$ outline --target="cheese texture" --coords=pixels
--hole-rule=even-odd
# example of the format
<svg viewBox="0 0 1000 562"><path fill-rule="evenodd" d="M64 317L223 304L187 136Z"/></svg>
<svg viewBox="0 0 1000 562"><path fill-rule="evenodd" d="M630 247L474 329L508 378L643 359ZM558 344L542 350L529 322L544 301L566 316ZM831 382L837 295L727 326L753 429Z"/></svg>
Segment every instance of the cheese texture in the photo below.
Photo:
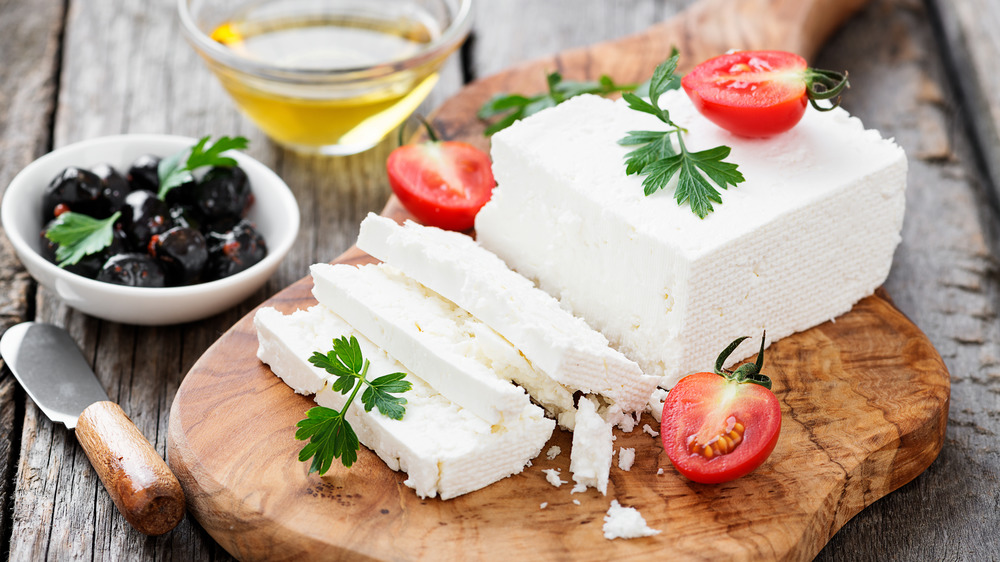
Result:
<svg viewBox="0 0 1000 562"><path fill-rule="evenodd" d="M311 267L314 283L313 293L318 300L343 318L353 327L448 398L491 423L520 416L524 409L533 406L525 390L510 383L515 382L527 389L538 402L558 416L561 424L572 428L573 404L572 393L535 370L507 341L463 310L420 284L386 265L361 266L318 264Z"/></svg>
<svg viewBox="0 0 1000 562"><path fill-rule="evenodd" d="M576 419L576 426L573 433L570 468L575 485L572 492L581 492L592 486L606 496L613 451L613 436L612 425L600 416L594 398L584 397L580 399Z"/></svg>
<svg viewBox="0 0 1000 562"><path fill-rule="evenodd" d="M462 308L495 330L523 353L533 366L570 390L603 396L626 412L643 411L658 378L644 375L638 365L610 346L604 336L560 306L557 300L537 287L529 280L508 268L503 261L464 234L421 225L408 221L403 226L390 219L369 214L360 227L358 247L409 276Z"/></svg>
<svg viewBox="0 0 1000 562"><path fill-rule="evenodd" d="M661 533L661 531L649 527L639 511L632 507L625 507L620 505L617 500L613 500L604 518L603 530L605 538L609 540L617 538L635 538L651 536Z"/></svg>
<svg viewBox="0 0 1000 562"><path fill-rule="evenodd" d="M555 424L537 407L525 408L518 417L504 419L502 424L492 425L468 410L453 403L390 357L323 305L285 315L272 308L263 308L256 313L254 320L259 340L258 357L297 392L307 394L316 393L315 400L320 406L341 409L348 397L331 389L333 376L307 362L313 352L330 350L334 338L353 335L358 339L364 357L371 362L368 372L380 375L403 371L413 388L402 395L407 399L403 419L394 421L374 409L367 413L359 400L352 404L346 416L363 445L371 449L393 470L405 470L409 477L404 483L422 497L438 496L447 499L479 489L505 477L518 473L539 453L551 435Z"/></svg>
<svg viewBox="0 0 1000 562"><path fill-rule="evenodd" d="M736 163L747 181L721 192L722 202L703 220L673 199L676 179L665 189L645 197L640 176L626 176L624 160L629 148L616 143L632 130L664 130L666 126L654 117L628 108L624 102L583 95L524 119L492 137L492 156L498 187L475 221L478 241L600 331L648 374L662 375L661 384L670 388L682 375L711 367L719 351L738 336L759 336L765 328L771 342L841 315L882 283L888 273L903 221L906 160L903 150L839 108L828 112L807 111L802 121L787 133L764 139L738 138L704 119L680 90L665 93L659 102L686 131L683 141L691 152L727 144L732 150L726 161ZM756 352L756 342L747 342L730 357L734 362Z"/></svg>

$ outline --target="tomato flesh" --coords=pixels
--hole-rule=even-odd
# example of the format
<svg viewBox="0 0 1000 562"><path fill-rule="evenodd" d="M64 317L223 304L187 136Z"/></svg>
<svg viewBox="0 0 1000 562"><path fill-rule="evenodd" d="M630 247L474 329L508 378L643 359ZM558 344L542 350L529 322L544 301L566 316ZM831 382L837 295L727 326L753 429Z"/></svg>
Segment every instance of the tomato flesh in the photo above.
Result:
<svg viewBox="0 0 1000 562"><path fill-rule="evenodd" d="M682 78L682 86L698 111L715 124L738 135L750 137L764 137L787 131L800 121L808 103L806 84L807 64L804 58L792 53L777 51L742 51L713 58L702 63Z"/></svg>
<svg viewBox="0 0 1000 562"><path fill-rule="evenodd" d="M661 420L661 437L664 449L677 470L691 481L709 484L726 482L748 474L762 464L774 449L780 432L781 420L780 404L774 394L768 389L756 384L731 382L718 374L704 372L685 377L668 393Z"/></svg>
<svg viewBox="0 0 1000 562"><path fill-rule="evenodd" d="M392 152L387 161L387 171L391 187L404 206L420 222L426 225L452 230L467 230L473 227L475 217L479 210L489 199L495 184L488 155L482 151L466 143L454 141L445 141L401 146Z"/></svg>

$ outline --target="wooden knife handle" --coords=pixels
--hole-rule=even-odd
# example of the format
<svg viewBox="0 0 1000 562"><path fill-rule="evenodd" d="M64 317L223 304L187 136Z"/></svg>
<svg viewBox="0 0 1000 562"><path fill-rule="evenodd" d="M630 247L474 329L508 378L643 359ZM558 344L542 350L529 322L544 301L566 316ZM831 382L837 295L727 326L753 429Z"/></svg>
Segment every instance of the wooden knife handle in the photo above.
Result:
<svg viewBox="0 0 1000 562"><path fill-rule="evenodd" d="M146 535L161 535L173 529L183 517L185 508L183 491L177 479L157 452L120 407L115 402L103 401L92 404L80 415L75 434L118 509L132 526Z"/></svg>

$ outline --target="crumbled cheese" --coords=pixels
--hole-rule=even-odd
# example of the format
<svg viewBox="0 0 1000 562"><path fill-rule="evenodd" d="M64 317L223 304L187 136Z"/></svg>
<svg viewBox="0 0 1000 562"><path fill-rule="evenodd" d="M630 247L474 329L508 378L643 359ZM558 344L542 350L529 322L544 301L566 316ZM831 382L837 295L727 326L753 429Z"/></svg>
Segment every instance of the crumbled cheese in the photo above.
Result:
<svg viewBox="0 0 1000 562"><path fill-rule="evenodd" d="M659 432L655 431L649 424L644 424L643 427L643 431L653 437L656 437L660 435Z"/></svg>
<svg viewBox="0 0 1000 562"><path fill-rule="evenodd" d="M663 475L664 473L664 469L661 467L662 468L658 468L657 475Z"/></svg>
<svg viewBox="0 0 1000 562"><path fill-rule="evenodd" d="M666 389L656 387L653 391L649 398L647 409L653 418L659 423L662 421L662 413L664 405L668 392Z"/></svg>
<svg viewBox="0 0 1000 562"><path fill-rule="evenodd" d="M548 460L552 460L556 458L561 452L561 448L556 445L552 445L546 452L546 457Z"/></svg>
<svg viewBox="0 0 1000 562"><path fill-rule="evenodd" d="M647 537L661 533L662 531L650 528L640 513L634 507L622 507L617 500L612 500L610 507L604 518L603 532L606 539Z"/></svg>
<svg viewBox="0 0 1000 562"><path fill-rule="evenodd" d="M559 487L563 484L567 482L560 479L560 469L545 469L541 471L546 474L546 479L552 486Z"/></svg>
<svg viewBox="0 0 1000 562"><path fill-rule="evenodd" d="M598 413L594 397L585 397L580 399L576 417L576 425L573 435L570 468L572 477L576 484L572 492L582 492L589 486L598 489L601 493L606 495L610 469L613 453L613 440L612 425L605 421Z"/></svg>
<svg viewBox="0 0 1000 562"><path fill-rule="evenodd" d="M548 502L542 502L540 505L540 509L544 509L548 506Z"/></svg>
<svg viewBox="0 0 1000 562"><path fill-rule="evenodd" d="M618 466L621 470L630 471L635 459L635 449L623 447L619 449L619 455Z"/></svg>
<svg viewBox="0 0 1000 562"><path fill-rule="evenodd" d="M575 505L581 505L581 504L580 500L576 499L574 499L572 500Z"/></svg>

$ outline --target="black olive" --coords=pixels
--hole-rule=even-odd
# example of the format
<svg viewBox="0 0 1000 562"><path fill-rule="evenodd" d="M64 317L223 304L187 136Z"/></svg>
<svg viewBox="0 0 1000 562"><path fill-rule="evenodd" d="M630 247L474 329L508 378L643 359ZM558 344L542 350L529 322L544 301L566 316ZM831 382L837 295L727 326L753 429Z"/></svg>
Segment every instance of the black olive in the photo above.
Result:
<svg viewBox="0 0 1000 562"><path fill-rule="evenodd" d="M125 199L130 190L128 182L116 169L109 164L100 164L92 168L92 172L101 179L102 189L102 195L108 203L112 213L121 209Z"/></svg>
<svg viewBox="0 0 1000 562"><path fill-rule="evenodd" d="M113 212L110 202L103 195L103 186L100 178L94 173L84 169L75 167L68 167L51 180L44 193L42 203L42 221L47 222L63 211L70 211L87 214L94 218L102 219L110 216Z"/></svg>
<svg viewBox="0 0 1000 562"><path fill-rule="evenodd" d="M233 230L223 233L211 232L206 236L209 257L205 270L205 277L210 280L224 278L243 271L262 260L267 254L266 244L263 238L249 221L243 220L234 226Z"/></svg>
<svg viewBox="0 0 1000 562"><path fill-rule="evenodd" d="M157 198L155 193L144 190L129 192L122 210L122 216L121 221L126 232L132 248L139 251L146 251L151 238L154 235L163 233L175 226L174 221L165 202Z"/></svg>
<svg viewBox="0 0 1000 562"><path fill-rule="evenodd" d="M103 265L97 276L97 281L136 287L165 287L165 277L163 269L159 262L148 254L140 253L121 253L110 257Z"/></svg>
<svg viewBox="0 0 1000 562"><path fill-rule="evenodd" d="M156 193L159 191L159 185L158 166L161 158L153 155L144 155L139 157L133 162L128 171L127 178L132 190L147 190Z"/></svg>
<svg viewBox="0 0 1000 562"><path fill-rule="evenodd" d="M195 202L200 213L209 220L225 217L242 218L245 214L253 200L247 175L240 167L216 167L211 169L197 185L197 197Z"/></svg>
<svg viewBox="0 0 1000 562"><path fill-rule="evenodd" d="M167 278L167 285L186 285L195 282L201 274L208 257L206 239L199 230L185 227L175 227L161 234L153 235L149 246L150 252L163 265Z"/></svg>
<svg viewBox="0 0 1000 562"><path fill-rule="evenodd" d="M75 274L93 279L110 256L126 251L127 241L125 233L120 227L120 223L116 223L111 244L99 252L85 256L76 263L72 265L65 266L65 270ZM57 245L46 237L46 234L51 227L54 221L50 221L40 233L40 254L49 261L58 265L56 258Z"/></svg>
<svg viewBox="0 0 1000 562"><path fill-rule="evenodd" d="M201 231L202 220L194 208L183 205L174 205L170 207L169 213L174 222L175 226L195 229Z"/></svg>

